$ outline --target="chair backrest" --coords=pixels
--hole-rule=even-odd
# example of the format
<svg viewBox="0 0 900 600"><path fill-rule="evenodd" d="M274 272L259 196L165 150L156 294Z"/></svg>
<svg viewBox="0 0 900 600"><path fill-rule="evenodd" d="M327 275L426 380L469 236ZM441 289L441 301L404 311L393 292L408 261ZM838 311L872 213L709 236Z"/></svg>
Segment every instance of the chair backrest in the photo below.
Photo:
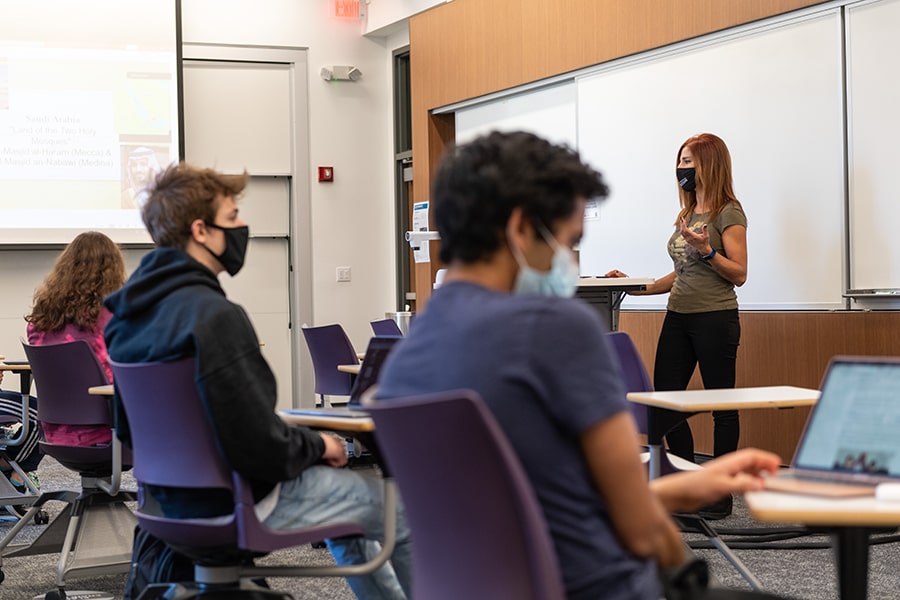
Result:
<svg viewBox="0 0 900 600"><path fill-rule="evenodd" d="M608 333L608 338L620 363L624 386L626 392L645 392L653 390L653 384L641 358L633 342L627 333L620 331ZM630 407L640 433L647 434L647 409L645 405L630 402Z"/></svg>
<svg viewBox="0 0 900 600"><path fill-rule="evenodd" d="M378 401L367 407L375 421L378 447L399 487L413 536L414 597L435 600L455 600L461 598L515 598L521 600L545 600L565 598L558 563L543 515L527 476L502 431L477 394L467 389L416 397Z"/></svg>
<svg viewBox="0 0 900 600"><path fill-rule="evenodd" d="M386 318L387 319L374 320L370 322L373 331L376 336L401 336L404 334L396 321L392 319Z"/></svg>
<svg viewBox="0 0 900 600"><path fill-rule="evenodd" d="M338 324L316 327L303 327L302 331L308 347L313 364L315 376L315 393L322 395L342 395L346 396L350 394L353 380L350 374L338 371L337 366L343 364L355 364L359 362L356 352L342 327Z"/></svg>
<svg viewBox="0 0 900 600"><path fill-rule="evenodd" d="M620 331L608 333L609 339L619 360L626 392L648 392L654 389L651 379L633 342L628 334ZM648 409L646 405L630 402L629 406L636 423L639 432L646 435L648 431ZM660 456L661 461L660 468L662 474L675 473L681 470L673 464L667 452L663 452Z"/></svg>
<svg viewBox="0 0 900 600"><path fill-rule="evenodd" d="M196 364L194 357L177 361L127 364L111 361L116 387L129 422L133 449L135 478L141 486L151 485L182 488L216 488L229 490L235 498L235 509L230 518L185 520L165 517L142 503L137 513L139 522L144 529L171 544L193 547L231 546L258 552L266 552L307 541L358 533L358 526L317 538L315 534L291 534L268 530L257 520L251 488L247 481L233 471L219 448L213 428L197 389L195 379ZM145 491L143 497L145 504L149 500Z"/></svg>
<svg viewBox="0 0 900 600"><path fill-rule="evenodd" d="M90 394L87 388L109 384L106 374L89 344L83 340L47 345L32 345L22 340L22 344L31 369L37 390L38 402L38 417L40 421L57 424L78 425L112 425L112 417L107 398Z"/></svg>

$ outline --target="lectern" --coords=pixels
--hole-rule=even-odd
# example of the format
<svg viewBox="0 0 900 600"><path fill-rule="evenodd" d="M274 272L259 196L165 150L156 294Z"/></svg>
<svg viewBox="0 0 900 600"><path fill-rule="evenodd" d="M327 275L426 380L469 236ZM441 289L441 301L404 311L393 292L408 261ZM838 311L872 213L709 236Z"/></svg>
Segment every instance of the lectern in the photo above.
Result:
<svg viewBox="0 0 900 600"><path fill-rule="evenodd" d="M627 292L644 290L656 280L652 278L612 277L583 277L579 280L575 296L583 300L596 309L604 319L609 327L610 331L616 331L618 327L619 308Z"/></svg>

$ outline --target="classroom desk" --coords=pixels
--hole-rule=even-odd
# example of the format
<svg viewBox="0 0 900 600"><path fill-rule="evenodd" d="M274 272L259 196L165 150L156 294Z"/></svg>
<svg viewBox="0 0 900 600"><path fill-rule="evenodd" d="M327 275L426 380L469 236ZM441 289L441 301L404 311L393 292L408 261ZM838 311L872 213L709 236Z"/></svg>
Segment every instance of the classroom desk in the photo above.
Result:
<svg viewBox="0 0 900 600"><path fill-rule="evenodd" d="M20 380L20 392L22 396L22 410L21 421L22 425L17 436L5 442L10 445L15 445L19 443L27 437L29 430L29 421L28 417L29 401L32 379L31 368L27 362L17 362L17 364L8 364L0 361L0 371L5 372L11 372L17 374Z"/></svg>
<svg viewBox="0 0 900 600"><path fill-rule="evenodd" d="M345 417L328 415L328 409L323 410L321 415L311 414L295 414L289 409L278 411L279 417L287 423L302 425L318 429L325 429L350 433L370 433L374 431L374 421L369 417ZM89 394L111 396L114 392L114 387L111 383L106 385L88 387Z"/></svg>
<svg viewBox="0 0 900 600"><path fill-rule="evenodd" d="M287 423L306 426L311 428L345 432L351 434L370 433L375 431L374 421L369 416L356 416L352 417L332 416L328 414L328 409L324 409L322 415L293 413L289 410L278 411L279 417Z"/></svg>
<svg viewBox="0 0 900 600"><path fill-rule="evenodd" d="M840 594L841 600L861 600L866 598L868 589L869 535L871 528L900 527L900 502L879 501L873 497L857 498L828 498L768 491L746 493L744 497L753 518L763 522L796 523L812 526L824 526L832 529Z"/></svg>
<svg viewBox="0 0 900 600"><path fill-rule="evenodd" d="M648 444L650 451L650 479L660 477L661 455L664 435L674 426L698 412L725 410L774 408L789 408L814 405L820 396L818 390L788 386L769 386L726 389L644 392L627 393L627 400L648 406Z"/></svg>
<svg viewBox="0 0 900 600"><path fill-rule="evenodd" d="M337 366L337 370L346 373L353 375L359 375L361 368L361 362L356 364L345 364Z"/></svg>

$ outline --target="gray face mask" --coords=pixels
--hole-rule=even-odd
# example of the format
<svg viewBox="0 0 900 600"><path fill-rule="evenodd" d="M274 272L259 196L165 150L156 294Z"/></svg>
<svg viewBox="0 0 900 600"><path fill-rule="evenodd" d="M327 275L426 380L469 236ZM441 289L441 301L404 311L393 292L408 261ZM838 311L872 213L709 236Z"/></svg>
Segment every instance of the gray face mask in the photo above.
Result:
<svg viewBox="0 0 900 600"><path fill-rule="evenodd" d="M539 226L542 237L555 249L550 272L541 272L528 265L526 259L518 249L511 245L511 249L519 267L513 291L517 294L525 294L564 297L572 297L576 290L580 274L579 267L571 250L559 244L545 227Z"/></svg>
<svg viewBox="0 0 900 600"><path fill-rule="evenodd" d="M687 192L691 192L695 190L696 186L695 178L696 174L696 170L693 166L688 168L676 168L676 178L681 188Z"/></svg>

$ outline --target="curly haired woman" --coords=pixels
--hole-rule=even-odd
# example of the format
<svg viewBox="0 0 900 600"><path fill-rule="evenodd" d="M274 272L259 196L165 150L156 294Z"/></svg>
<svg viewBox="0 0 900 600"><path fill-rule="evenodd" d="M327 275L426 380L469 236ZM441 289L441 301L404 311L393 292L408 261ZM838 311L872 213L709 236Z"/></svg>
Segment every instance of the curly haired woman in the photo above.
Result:
<svg viewBox="0 0 900 600"><path fill-rule="evenodd" d="M33 345L57 344L85 339L95 353L109 380L113 380L103 336L104 328L112 315L102 306L103 298L123 285L126 277L124 261L121 251L111 239L99 232L86 232L77 236L62 252L42 284L35 293L32 312L26 317L28 342ZM76 426L42 423L45 439L52 443L87 446L111 443L111 434L108 426Z"/></svg>

